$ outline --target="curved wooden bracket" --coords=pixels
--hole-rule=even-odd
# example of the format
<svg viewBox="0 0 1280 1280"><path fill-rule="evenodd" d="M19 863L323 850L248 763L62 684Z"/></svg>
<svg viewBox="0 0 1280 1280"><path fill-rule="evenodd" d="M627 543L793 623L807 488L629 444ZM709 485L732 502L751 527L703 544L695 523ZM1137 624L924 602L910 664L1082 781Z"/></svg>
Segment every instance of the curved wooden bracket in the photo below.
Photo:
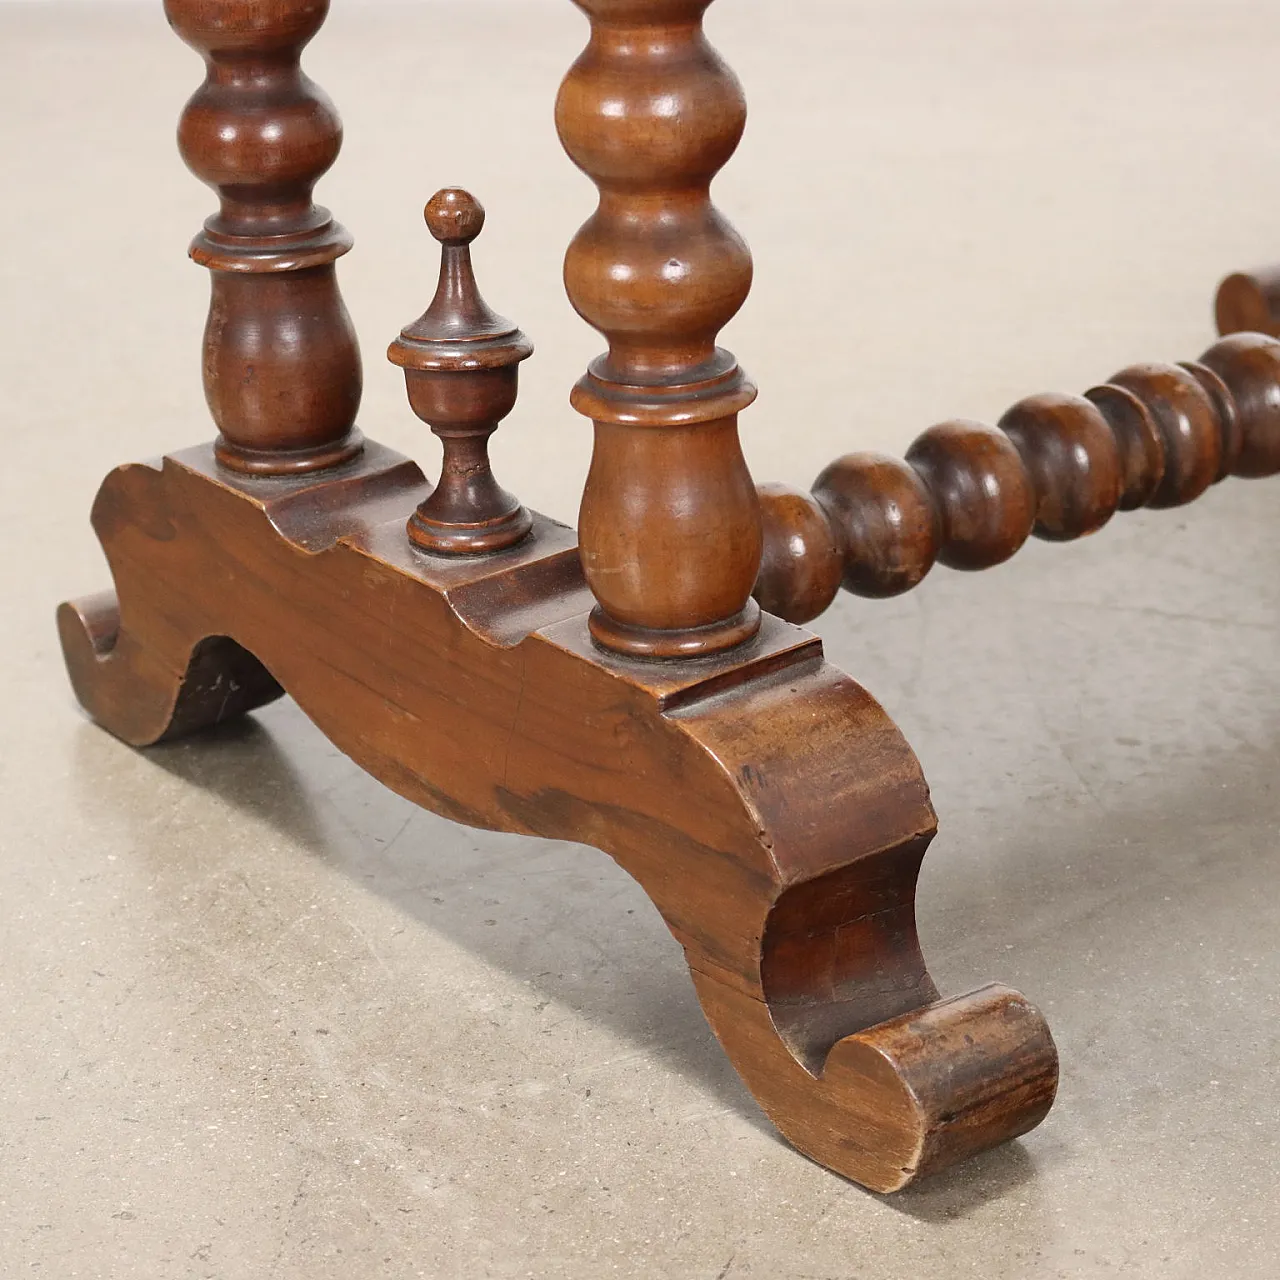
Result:
<svg viewBox="0 0 1280 1280"><path fill-rule="evenodd" d="M107 729L139 747L216 723L289 692L334 743L388 786L429 809L472 825L590 843L613 855L643 886L684 948L704 1011L730 1058L777 1127L801 1150L843 1175L883 1192L1034 1127L1052 1105L1057 1054L1042 1016L1016 992L996 986L940 1002L921 955L914 920L915 879L936 823L916 757L879 705L848 677L824 663L818 638L770 617L756 640L734 652L681 663L652 663L601 651L587 632L591 602L571 530L535 515L533 535L514 549L484 558L431 557L409 547L404 521L430 490L414 463L370 442L361 458L336 474L256 481L219 469L208 446L114 472L103 485L93 515L118 591L63 605L58 616L67 664L80 702Z"/></svg>

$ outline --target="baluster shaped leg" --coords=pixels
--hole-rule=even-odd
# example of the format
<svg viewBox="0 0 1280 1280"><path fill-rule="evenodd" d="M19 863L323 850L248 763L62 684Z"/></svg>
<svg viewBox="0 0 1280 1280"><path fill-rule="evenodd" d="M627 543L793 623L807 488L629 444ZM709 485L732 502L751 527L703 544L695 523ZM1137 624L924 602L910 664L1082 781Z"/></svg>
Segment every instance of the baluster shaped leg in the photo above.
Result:
<svg viewBox="0 0 1280 1280"><path fill-rule="evenodd" d="M769 846L772 871L757 879L749 842L683 857L664 833L662 851L672 861L661 882L640 875L686 950L703 1009L748 1086L787 1137L816 1160L881 1191L899 1188L919 1175L1032 1128L1048 1111L1057 1083L1057 1055L1042 1016L1016 992L996 986L940 1002L919 953L913 910L916 875L934 826L917 762L881 710L846 687L819 713L810 688L788 677L777 694L747 691L705 722L713 755L746 796ZM573 391L573 405L595 421L595 446L579 528L583 568L597 603L590 630L601 648L630 657L726 660L761 627L758 607L749 599L762 559L760 508L739 447L736 418L756 391L715 337L745 301L752 277L749 250L710 202L709 184L737 146L746 119L742 90L704 38L701 19L711 0L574 0L591 21L591 40L562 85L556 115L565 150L599 188L599 206L569 247L564 274L571 302L610 344ZM701 861L723 863L727 881L700 901ZM674 674L702 664L668 662Z"/></svg>
<svg viewBox="0 0 1280 1280"><path fill-rule="evenodd" d="M363 387L357 338L339 292L334 263L351 248L351 236L311 200L313 186L338 157L341 123L331 101L300 69L301 50L322 27L329 0L165 0L165 14L176 33L206 58L207 78L185 107L179 127L179 148L190 169L220 194L221 207L191 244L191 257L212 272L212 299L204 337L203 370L207 401L220 433L213 450L220 466L248 476L301 477L349 462L364 448L354 422ZM179 596L163 597L153 577L128 558L111 563L119 590L61 605L58 626L73 683L82 705L114 732L134 744L150 743L229 719L281 695L282 689L254 656L225 636L188 634ZM108 480L94 508L94 525L111 559L113 531L144 506L152 468L124 467ZM111 493L127 495L113 506Z"/></svg>
<svg viewBox="0 0 1280 1280"><path fill-rule="evenodd" d="M732 646L756 634L760 610L750 597L760 562L761 534L757 500L738 439L737 414L754 400L755 388L715 337L745 301L753 275L748 247L710 202L709 184L738 145L745 121L745 101L736 78L706 41L700 22L710 0L574 0L591 18L591 40L563 83L556 108L560 136L569 155L600 188L599 206L569 248L564 273L570 298L579 313L609 340L609 352L594 362L573 393L573 405L595 421L594 455L583 498L579 533L585 571L598 605L590 625L597 641L610 649L651 657L697 656Z"/></svg>
<svg viewBox="0 0 1280 1280"><path fill-rule="evenodd" d="M351 236L311 199L313 186L338 157L342 125L330 99L300 70L300 54L327 16L328 0L166 0L165 11L174 30L205 57L208 77L183 111L178 140L189 169L220 194L221 207L191 245L191 257L212 272L212 302L204 342L204 384L209 405L221 434L216 446L220 463L235 470L264 475L294 474L345 463L360 450L361 440L354 426L363 379L356 336L338 290L334 262L352 247Z"/></svg>

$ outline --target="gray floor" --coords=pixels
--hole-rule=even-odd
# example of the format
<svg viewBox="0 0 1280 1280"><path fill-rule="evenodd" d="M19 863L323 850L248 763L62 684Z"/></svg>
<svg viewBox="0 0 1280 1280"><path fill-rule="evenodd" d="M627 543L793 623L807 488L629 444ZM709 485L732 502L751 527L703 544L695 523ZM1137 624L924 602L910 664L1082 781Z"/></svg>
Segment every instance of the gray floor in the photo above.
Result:
<svg viewBox="0 0 1280 1280"><path fill-rule="evenodd" d="M1064 1062L1058 1107L1033 1135L894 1199L871 1196L804 1160L776 1139L723 1059L698 1010L677 949L638 889L594 850L466 831L413 809L347 764L288 702L208 738L136 754L82 720L65 685L51 622L54 603L108 582L85 519L95 485L110 465L208 437L196 361L206 285L182 250L212 202L172 155L172 123L199 70L150 5L0 5L4 443L0 636L0 1273L7 1277L685 1277L710 1280L1280 1276L1279 793L1279 483L1229 482L1186 511L1129 515L1086 544L1029 547L1009 566L974 578L941 571L908 599L877 605L844 599L818 625L829 654L885 702L921 755L943 824L921 882L920 925L935 978L950 993L996 978L1023 989L1049 1015ZM717 190L758 254L758 289L728 337L766 391L743 425L756 475L805 483L832 454L863 444L900 449L927 422L958 413L992 419L1011 398L1049 385L1078 391L1131 359L1194 357L1210 340L1206 300L1223 269L1280 256L1280 162L1273 146L1280 28L1274 3L952 1L915 5L720 0L711 25L753 100L752 131ZM416 209L443 182L471 183L491 210L478 261L485 292L541 345L498 453L503 475L535 506L571 518L586 462L587 432L563 403L567 385L598 343L562 301L557 260L591 193L558 152L546 108L583 31L568 2L475 0L469 6L340 4L308 63L348 117L348 151L321 191L360 241L342 276L367 352L366 431L434 462L380 348L425 302L434 269Z"/></svg>

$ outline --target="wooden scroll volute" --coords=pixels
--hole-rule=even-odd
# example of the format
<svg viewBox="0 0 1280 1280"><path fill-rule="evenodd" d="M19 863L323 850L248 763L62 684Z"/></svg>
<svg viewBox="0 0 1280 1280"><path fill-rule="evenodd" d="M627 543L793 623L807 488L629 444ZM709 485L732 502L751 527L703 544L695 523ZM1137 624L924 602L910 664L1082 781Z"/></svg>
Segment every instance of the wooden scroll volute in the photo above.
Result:
<svg viewBox="0 0 1280 1280"><path fill-rule="evenodd" d="M320 28L328 12L328 0L165 0L165 10L173 29L205 58L208 77L186 106L179 128L179 149L192 172L220 194L221 207L191 244L191 257L212 273L212 298L204 342L204 384L209 407L220 432L216 453L222 465L244 472L271 475L305 472L343 463L360 451L361 439L354 425L363 386L356 335L339 293L334 264L353 245L349 234L312 201L312 189L338 156L343 129L333 103L300 69L301 50Z"/></svg>
<svg viewBox="0 0 1280 1280"><path fill-rule="evenodd" d="M737 414L755 398L755 388L715 338L749 294L752 272L749 249L709 201L710 181L736 149L745 123L745 103L739 83L705 40L700 20L710 0L574 0L592 21L591 40L561 86L556 120L566 152L600 189L599 207L571 243L564 268L567 291L578 313L606 337L610 345L575 388L571 402L595 423L594 453L582 503L579 532L584 571L598 604L590 623L596 641L613 650L653 657L696 656L732 646L756 634L760 610L750 598L761 556L758 500L737 439Z"/></svg>

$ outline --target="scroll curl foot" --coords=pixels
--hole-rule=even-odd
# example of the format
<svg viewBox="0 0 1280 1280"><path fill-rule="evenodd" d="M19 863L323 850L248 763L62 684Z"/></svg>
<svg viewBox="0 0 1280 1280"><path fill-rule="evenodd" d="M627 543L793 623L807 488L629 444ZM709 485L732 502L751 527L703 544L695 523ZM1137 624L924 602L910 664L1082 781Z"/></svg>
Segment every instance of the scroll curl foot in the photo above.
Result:
<svg viewBox="0 0 1280 1280"><path fill-rule="evenodd" d="M284 690L254 656L227 636L208 636L174 656L122 628L117 593L106 591L63 603L56 617L64 656L75 694L92 718L117 737L134 746L144 746L186 735L237 717L282 696Z"/></svg>

